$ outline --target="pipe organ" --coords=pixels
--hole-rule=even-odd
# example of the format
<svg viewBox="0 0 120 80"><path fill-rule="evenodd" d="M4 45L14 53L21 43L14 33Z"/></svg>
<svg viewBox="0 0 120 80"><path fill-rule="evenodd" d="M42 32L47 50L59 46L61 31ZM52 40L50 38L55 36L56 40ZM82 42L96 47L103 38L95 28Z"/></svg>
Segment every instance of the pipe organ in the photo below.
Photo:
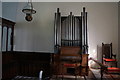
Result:
<svg viewBox="0 0 120 80"><path fill-rule="evenodd" d="M85 6L83 9L83 12L81 12L81 16L76 16L72 14L72 12L67 16L61 16L61 14L59 10L59 8L57 8L57 12L55 13L54 30L55 35L54 40L55 40L54 43L54 47L55 53L59 53L58 54L54 54L53 59L54 70L53 74L58 75L62 74L62 75L74 73L72 74L77 75L88 75L88 46L87 29L87 12L85 10Z"/></svg>

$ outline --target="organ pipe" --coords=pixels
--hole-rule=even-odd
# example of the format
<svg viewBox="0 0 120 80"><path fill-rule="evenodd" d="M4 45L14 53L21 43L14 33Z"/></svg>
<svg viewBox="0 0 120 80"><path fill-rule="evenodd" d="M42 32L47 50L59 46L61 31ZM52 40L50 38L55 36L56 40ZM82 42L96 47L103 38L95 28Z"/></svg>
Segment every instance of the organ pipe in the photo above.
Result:
<svg viewBox="0 0 120 80"><path fill-rule="evenodd" d="M83 9L83 12L81 12L81 16L75 16L71 13L73 12L70 12L70 15L66 16L61 16L61 13L59 12L59 8L57 9L57 13L55 13L54 30L55 36L54 40L55 40L54 44L55 42L55 48L57 51L58 53L59 47L64 46L80 46L82 50L83 55L84 54L88 53L88 45L87 30L87 12L85 12L85 6Z"/></svg>

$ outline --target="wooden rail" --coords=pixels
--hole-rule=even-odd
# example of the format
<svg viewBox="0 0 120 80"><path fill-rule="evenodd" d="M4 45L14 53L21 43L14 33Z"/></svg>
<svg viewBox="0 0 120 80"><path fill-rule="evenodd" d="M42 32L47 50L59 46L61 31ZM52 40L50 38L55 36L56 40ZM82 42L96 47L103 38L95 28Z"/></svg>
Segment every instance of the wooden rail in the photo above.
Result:
<svg viewBox="0 0 120 80"><path fill-rule="evenodd" d="M92 58L88 59L90 60L94 60L93 61L100 65L101 68L102 66L102 69L107 70L107 66L104 65L96 60Z"/></svg>
<svg viewBox="0 0 120 80"><path fill-rule="evenodd" d="M97 63L101 68L100 71L101 69L100 73L101 71L101 80L102 80L103 76L103 72L106 72L107 70L107 66L104 65L96 60L92 58L89 58L89 60L91 60Z"/></svg>

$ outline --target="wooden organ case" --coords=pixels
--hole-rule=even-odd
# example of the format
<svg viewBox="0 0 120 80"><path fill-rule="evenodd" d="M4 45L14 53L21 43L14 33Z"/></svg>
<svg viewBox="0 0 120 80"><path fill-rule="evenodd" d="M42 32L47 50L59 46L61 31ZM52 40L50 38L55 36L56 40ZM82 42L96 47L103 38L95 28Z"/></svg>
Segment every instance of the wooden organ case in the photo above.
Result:
<svg viewBox="0 0 120 80"><path fill-rule="evenodd" d="M83 9L83 12L81 12L81 16L74 16L71 11L69 16L61 16L61 13L59 12L59 8L57 8L57 13L55 13L54 32L55 32L54 45L55 54L53 56L53 74L58 75L62 75L62 78L65 75L73 74L74 75L81 75L85 76L88 75L88 49L87 32L87 12L85 10L85 6Z"/></svg>

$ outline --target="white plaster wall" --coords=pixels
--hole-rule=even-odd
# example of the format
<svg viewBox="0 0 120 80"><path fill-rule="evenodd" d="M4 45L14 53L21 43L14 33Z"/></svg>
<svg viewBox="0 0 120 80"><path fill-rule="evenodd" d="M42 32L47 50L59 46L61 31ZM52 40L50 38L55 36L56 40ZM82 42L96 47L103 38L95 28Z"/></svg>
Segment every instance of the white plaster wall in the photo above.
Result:
<svg viewBox="0 0 120 80"><path fill-rule="evenodd" d="M2 17L2 2L0 0L0 17Z"/></svg>
<svg viewBox="0 0 120 80"><path fill-rule="evenodd" d="M17 8L18 2L2 2L2 17L6 19L10 20L14 22L16 22L16 13L17 15L16 11L17 13Z"/></svg>
<svg viewBox="0 0 120 80"><path fill-rule="evenodd" d="M54 52L54 14L56 10L56 8L60 8L60 13L61 11L62 15L67 15L70 13L68 12L73 12L74 15L80 15L81 10L82 12L82 7L85 6L87 10L88 14L88 31L89 49L89 55L95 58L97 57L97 45L101 46L102 42L107 43L113 43L113 53L117 54L118 52L118 6L116 2L115 3L113 2L103 3L105 2L100 3L96 2L97 3L78 3L80 2L74 3L66 3L68 2L62 3L50 3L36 2L38 3L33 3L34 8L36 9L37 13L33 15L34 20L31 22L27 22L24 20L24 16L25 16L21 11L22 9L25 5L25 3L19 3L17 13L16 19L17 23L15 27L15 46L14 50L18 51L22 51L47 52Z"/></svg>
<svg viewBox="0 0 120 80"><path fill-rule="evenodd" d="M1 35L2 29L0 24L0 79L2 79L2 58L1 45Z"/></svg>
<svg viewBox="0 0 120 80"><path fill-rule="evenodd" d="M2 79L2 58L1 45L1 30L2 32L1 23L0 21L0 79ZM2 2L0 2L0 17L2 17Z"/></svg>
<svg viewBox="0 0 120 80"><path fill-rule="evenodd" d="M118 46L119 44L118 53L118 58L117 56L118 60L118 67L120 67L120 1L118 4L118 18L119 16L118 23Z"/></svg>

